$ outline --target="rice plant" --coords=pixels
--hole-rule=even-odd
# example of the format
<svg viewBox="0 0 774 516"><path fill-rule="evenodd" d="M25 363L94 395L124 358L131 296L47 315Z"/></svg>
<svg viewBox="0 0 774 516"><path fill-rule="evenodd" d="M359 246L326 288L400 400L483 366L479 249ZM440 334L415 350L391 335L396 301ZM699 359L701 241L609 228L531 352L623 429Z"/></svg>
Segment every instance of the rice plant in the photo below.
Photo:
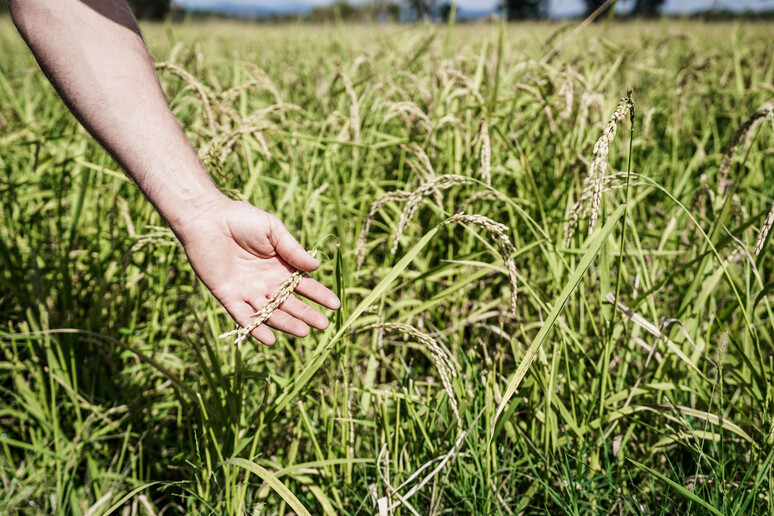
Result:
<svg viewBox="0 0 774 516"><path fill-rule="evenodd" d="M712 24L693 22L416 26L260 26L223 21L143 26L170 106L223 192L275 214L324 264L312 276L335 290L343 305L327 330L302 339L281 335L273 347L261 346L233 322L195 277L178 242L130 181L69 114L6 19L0 19L0 483L0 512L28 514L762 514L772 512L773 407L771 222L774 217L771 25L766 23ZM257 326L297 287L295 274L252 321ZM626 117L632 106L627 86L635 90L637 119ZM587 207L589 232L576 230Z"/></svg>

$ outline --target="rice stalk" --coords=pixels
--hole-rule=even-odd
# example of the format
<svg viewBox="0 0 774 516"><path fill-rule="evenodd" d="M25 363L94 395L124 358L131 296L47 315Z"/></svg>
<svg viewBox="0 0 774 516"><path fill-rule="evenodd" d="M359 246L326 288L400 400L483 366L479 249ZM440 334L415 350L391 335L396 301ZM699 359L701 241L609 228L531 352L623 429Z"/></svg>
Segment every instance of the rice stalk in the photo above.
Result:
<svg viewBox="0 0 774 516"><path fill-rule="evenodd" d="M406 507L413 516L420 516L416 509L409 503L407 499L400 495L397 489L393 487L389 479L389 463L386 442L382 447L376 461L376 468L379 476L386 489L386 496L379 498L376 504L379 508L379 516L387 516L392 513L388 512L388 507L392 502L392 495L398 499L398 503ZM386 473L381 470L382 458L384 458L384 468Z"/></svg>

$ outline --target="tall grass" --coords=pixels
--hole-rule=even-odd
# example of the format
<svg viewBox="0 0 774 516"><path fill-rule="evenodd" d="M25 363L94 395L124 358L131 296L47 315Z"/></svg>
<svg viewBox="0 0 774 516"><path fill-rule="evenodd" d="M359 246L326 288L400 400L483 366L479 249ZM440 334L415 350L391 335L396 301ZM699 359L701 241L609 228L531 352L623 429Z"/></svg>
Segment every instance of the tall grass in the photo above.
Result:
<svg viewBox="0 0 774 516"><path fill-rule="evenodd" d="M69 115L6 20L0 20L0 341L0 511L34 514L524 514L760 514L772 512L772 259L765 229L774 197L771 114L757 115L774 97L770 25L669 23L588 26L576 33L554 25L415 27L261 27L224 23L145 26L171 107L223 191L276 214L324 262L316 277L336 290L344 304L329 329L304 339L281 337L273 347L222 338L234 324L195 278L172 234L136 189ZM593 151L628 85L635 89L637 118L617 120L625 137L611 139L603 164ZM595 201L598 215L590 235L577 207ZM583 186L590 169L607 171L591 191ZM575 212L580 230L564 237Z"/></svg>

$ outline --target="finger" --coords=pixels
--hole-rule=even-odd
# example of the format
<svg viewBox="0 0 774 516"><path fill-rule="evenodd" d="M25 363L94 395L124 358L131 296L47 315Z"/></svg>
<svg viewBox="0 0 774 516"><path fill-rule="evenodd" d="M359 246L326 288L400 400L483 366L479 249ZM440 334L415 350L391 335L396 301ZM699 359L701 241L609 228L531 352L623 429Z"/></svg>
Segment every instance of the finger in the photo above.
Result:
<svg viewBox="0 0 774 516"><path fill-rule="evenodd" d="M239 303L225 307L235 321L242 327L247 327L253 319L253 315L256 310L251 307L248 303ZM273 345L276 339L271 330L266 325L262 324L252 330L251 335L265 345Z"/></svg>
<svg viewBox="0 0 774 516"><path fill-rule="evenodd" d="M299 283L295 290L296 292L310 300L331 309L335 310L339 308L341 303L336 294L316 280L305 275Z"/></svg>
<svg viewBox="0 0 774 516"><path fill-rule="evenodd" d="M268 325L275 329L297 337L306 337L309 333L309 326L304 322L290 315L281 308L276 308L266 321ZM263 298L249 304L257 311L263 308L266 304L266 299Z"/></svg>
<svg viewBox="0 0 774 516"><path fill-rule="evenodd" d="M278 218L274 217L272 220L270 239L278 255L293 267L299 270L308 272L315 270L320 266L320 262L309 254L298 242L291 234Z"/></svg>
<svg viewBox="0 0 774 516"><path fill-rule="evenodd" d="M326 316L317 310L293 296L291 296L279 307L290 315L302 321L312 327L321 330L325 330L328 326L328 320Z"/></svg>
<svg viewBox="0 0 774 516"><path fill-rule="evenodd" d="M309 334L310 330L309 326L304 322L290 315L282 309L279 308L274 310L271 315L266 321L266 324L277 330L298 337L305 337ZM256 311L260 309L260 306L256 306Z"/></svg>

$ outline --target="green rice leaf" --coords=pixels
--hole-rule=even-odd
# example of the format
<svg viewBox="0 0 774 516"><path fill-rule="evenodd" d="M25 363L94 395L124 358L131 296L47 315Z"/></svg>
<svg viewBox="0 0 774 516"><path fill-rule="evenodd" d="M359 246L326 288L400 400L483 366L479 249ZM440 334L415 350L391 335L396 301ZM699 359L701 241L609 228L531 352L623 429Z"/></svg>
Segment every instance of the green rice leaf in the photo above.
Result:
<svg viewBox="0 0 774 516"><path fill-rule="evenodd" d="M256 475L269 485L299 516L312 516L309 512L293 493L271 472L259 465L255 463L242 458L232 458L225 461L224 464L234 465L242 468Z"/></svg>
<svg viewBox="0 0 774 516"><path fill-rule="evenodd" d="M640 469L647 472L658 479L665 483L673 489L680 495L698 504L712 513L719 516L723 516L723 513L722 513L710 504L683 486L670 479L664 475L634 460L627 458L627 460Z"/></svg>
<svg viewBox="0 0 774 516"><path fill-rule="evenodd" d="M498 406L495 416L495 422L505 409L527 372L538 351L547 338L569 298L577 287L589 267L599 252L624 212L625 206L621 205L616 209L600 232L592 240L580 263L571 276L560 295L554 303L551 310L539 332L531 344L513 376L510 380L501 401ZM494 435L493 433L490 442Z"/></svg>

